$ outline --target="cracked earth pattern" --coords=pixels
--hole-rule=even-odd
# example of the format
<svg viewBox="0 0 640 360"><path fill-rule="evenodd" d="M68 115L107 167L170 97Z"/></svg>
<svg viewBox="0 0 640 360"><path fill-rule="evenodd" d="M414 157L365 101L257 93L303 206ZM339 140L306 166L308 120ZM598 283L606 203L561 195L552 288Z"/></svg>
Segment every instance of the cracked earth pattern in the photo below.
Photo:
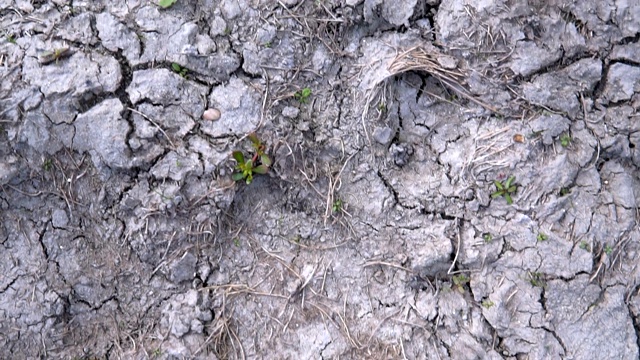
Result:
<svg viewBox="0 0 640 360"><path fill-rule="evenodd" d="M0 315L0 358L254 359L638 359L640 339L640 213L640 5L635 1L611 0L399 0L261 1L257 0L179 1L165 10L152 1L0 0ZM250 185L232 181L232 150L249 149L246 135L256 131L274 162L268 174L257 176ZM428 67L393 70L399 59L414 61L411 49L421 49L437 60ZM513 176L512 202L494 193ZM220 119L202 118L207 108L220 110ZM313 91L307 100L299 97L304 87Z"/></svg>

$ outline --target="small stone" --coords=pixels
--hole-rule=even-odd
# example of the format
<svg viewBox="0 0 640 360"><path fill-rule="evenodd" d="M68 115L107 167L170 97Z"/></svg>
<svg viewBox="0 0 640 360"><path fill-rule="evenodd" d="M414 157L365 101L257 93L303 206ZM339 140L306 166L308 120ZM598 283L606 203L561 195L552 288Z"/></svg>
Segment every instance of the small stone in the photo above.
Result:
<svg viewBox="0 0 640 360"><path fill-rule="evenodd" d="M394 134L392 129L388 127L376 127L373 132L373 137L375 141L381 144L386 145L390 143L393 138Z"/></svg>
<svg viewBox="0 0 640 360"><path fill-rule="evenodd" d="M214 108L210 108L205 111L202 116L203 119L206 120L214 121L220 119L221 115L221 114L220 110Z"/></svg>
<svg viewBox="0 0 640 360"><path fill-rule="evenodd" d="M298 108L290 106L286 106L282 111L282 115L287 118L293 119L297 117L298 116L300 111Z"/></svg>
<svg viewBox="0 0 640 360"><path fill-rule="evenodd" d="M69 220L65 210L59 209L57 209L53 212L52 217L52 223L53 227L58 228L63 228L67 226Z"/></svg>

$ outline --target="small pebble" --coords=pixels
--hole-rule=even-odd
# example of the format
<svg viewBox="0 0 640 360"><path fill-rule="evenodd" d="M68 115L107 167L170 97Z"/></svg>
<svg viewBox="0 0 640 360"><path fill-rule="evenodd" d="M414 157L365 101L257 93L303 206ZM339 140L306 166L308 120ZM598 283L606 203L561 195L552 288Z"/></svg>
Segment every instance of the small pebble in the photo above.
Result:
<svg viewBox="0 0 640 360"><path fill-rule="evenodd" d="M221 115L221 113L218 109L212 108L210 108L205 111L202 116L203 119L206 120L214 121L220 119Z"/></svg>

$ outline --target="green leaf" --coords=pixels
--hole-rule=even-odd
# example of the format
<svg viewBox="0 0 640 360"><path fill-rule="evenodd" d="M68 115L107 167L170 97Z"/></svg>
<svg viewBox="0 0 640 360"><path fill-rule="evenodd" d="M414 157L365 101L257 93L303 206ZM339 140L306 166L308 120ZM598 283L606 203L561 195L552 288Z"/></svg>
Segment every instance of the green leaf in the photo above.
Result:
<svg viewBox="0 0 640 360"><path fill-rule="evenodd" d="M255 133L249 133L247 137L253 144L258 146L260 145L260 141Z"/></svg>
<svg viewBox="0 0 640 360"><path fill-rule="evenodd" d="M508 178L505 184L506 189L507 188L510 188L513 181L515 180L515 176L512 176Z"/></svg>
<svg viewBox="0 0 640 360"><path fill-rule="evenodd" d="M268 167L264 165L259 165L253 169L253 172L259 174L266 174L268 171Z"/></svg>
<svg viewBox="0 0 640 360"><path fill-rule="evenodd" d="M511 197L511 196L507 193L504 195L507 202L507 204L511 205L513 202L512 198Z"/></svg>
<svg viewBox="0 0 640 360"><path fill-rule="evenodd" d="M494 181L496 188L501 191L504 190L503 184L498 181Z"/></svg>
<svg viewBox="0 0 640 360"><path fill-rule="evenodd" d="M507 192L510 193L514 193L517 189L518 188L514 185L513 185L507 189Z"/></svg>
<svg viewBox="0 0 640 360"><path fill-rule="evenodd" d="M491 197L494 198L495 198L499 197L503 195L503 192L502 191L498 191L493 193L492 193Z"/></svg>
<svg viewBox="0 0 640 360"><path fill-rule="evenodd" d="M265 167L270 167L272 163L271 159L266 155L262 155L260 159L261 160L261 164L267 166Z"/></svg>
<svg viewBox="0 0 640 360"><path fill-rule="evenodd" d="M173 4L177 2L177 0L159 0L157 4L163 8L167 8L173 5Z"/></svg>
<svg viewBox="0 0 640 360"><path fill-rule="evenodd" d="M244 162L244 156L242 152L240 151L233 151L232 155L234 159L239 163L237 164L243 164Z"/></svg>
<svg viewBox="0 0 640 360"><path fill-rule="evenodd" d="M182 69L180 65L176 63L172 63L171 66L174 71L179 73L181 70Z"/></svg>
<svg viewBox="0 0 640 360"><path fill-rule="evenodd" d="M234 181L238 181L243 179L244 178L244 174L240 173L234 173L232 176L232 178Z"/></svg>
<svg viewBox="0 0 640 360"><path fill-rule="evenodd" d="M248 159L247 161L246 159L245 166L244 164L246 170L252 170L253 168L253 161L252 159Z"/></svg>

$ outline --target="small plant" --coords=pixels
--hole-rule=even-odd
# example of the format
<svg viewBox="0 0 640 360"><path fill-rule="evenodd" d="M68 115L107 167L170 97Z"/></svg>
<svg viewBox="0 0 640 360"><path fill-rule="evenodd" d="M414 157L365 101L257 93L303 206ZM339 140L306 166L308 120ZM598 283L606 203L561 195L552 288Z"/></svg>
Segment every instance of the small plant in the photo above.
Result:
<svg viewBox="0 0 640 360"><path fill-rule="evenodd" d="M591 250L591 248L588 242L586 241L582 241L579 246L581 249L590 252Z"/></svg>
<svg viewBox="0 0 640 360"><path fill-rule="evenodd" d="M224 35L230 35L232 31L231 27L227 26L228 27L225 27L224 31Z"/></svg>
<svg viewBox="0 0 640 360"><path fill-rule="evenodd" d="M604 248L604 252L608 255L606 256L611 256L611 255L613 251L613 247L611 245L607 244L606 244Z"/></svg>
<svg viewBox="0 0 640 360"><path fill-rule="evenodd" d="M537 240L538 242L542 242L548 240L548 236L547 235L543 233L539 233L537 236Z"/></svg>
<svg viewBox="0 0 640 360"><path fill-rule="evenodd" d="M73 52L70 48L66 47L58 48L51 51L45 51L39 55L39 62L44 65L50 64L55 61L57 65L59 59L71 56Z"/></svg>
<svg viewBox="0 0 640 360"><path fill-rule="evenodd" d="M236 247L240 247L240 239L236 237L234 238L233 239L234 244Z"/></svg>
<svg viewBox="0 0 640 360"><path fill-rule="evenodd" d="M159 6L166 9L170 7L178 1L176 0L159 0L158 3Z"/></svg>
<svg viewBox="0 0 640 360"><path fill-rule="evenodd" d="M513 183L515 179L515 176L511 176L503 183L499 181L493 181L496 187L496 191L491 195L492 198L503 197L506 199L507 204L511 205L513 202L511 195L517 191L517 186Z"/></svg>
<svg viewBox="0 0 640 360"><path fill-rule="evenodd" d="M560 196L565 196L571 193L571 189L566 187L562 187L564 188L561 188L560 192Z"/></svg>
<svg viewBox="0 0 640 360"><path fill-rule="evenodd" d="M483 232L482 237L485 243L490 243L493 239L492 235L489 233L484 233Z"/></svg>
<svg viewBox="0 0 640 360"><path fill-rule="evenodd" d="M386 105L384 102L380 102L377 107L378 111L383 112L385 112L387 110Z"/></svg>
<svg viewBox="0 0 640 360"><path fill-rule="evenodd" d="M308 103L309 99L309 98L312 94L312 90L310 88L306 87L301 90L297 91L294 96L295 96L295 99L304 104Z"/></svg>
<svg viewBox="0 0 640 360"><path fill-rule="evenodd" d="M482 301L482 306L487 309L488 309L494 306L496 304L492 301L487 299Z"/></svg>
<svg viewBox="0 0 640 360"><path fill-rule="evenodd" d="M332 207L332 211L335 213L339 212L341 211L343 207L343 203L341 199L336 199L333 203Z"/></svg>
<svg viewBox="0 0 640 360"><path fill-rule="evenodd" d="M173 71L180 75L181 77L186 78L186 76L188 73L188 69L180 66L180 65L176 63L172 63L171 66Z"/></svg>
<svg viewBox="0 0 640 360"><path fill-rule="evenodd" d="M469 277L463 274L458 274L460 275L454 275L453 277L453 281L454 285L456 288L460 293L464 293L464 287L468 282L469 284L470 279Z"/></svg>
<svg viewBox="0 0 640 360"><path fill-rule="evenodd" d="M252 143L252 145L254 152L253 156L249 158L245 158L244 154L240 151L235 151L231 154L237 163L236 168L237 172L232 175L233 181L239 181L244 179L248 186L253 180L254 174L266 174L271 166L272 162L268 155L265 154L265 147L254 133L250 133L248 137Z"/></svg>
<svg viewBox="0 0 640 360"><path fill-rule="evenodd" d="M560 138L560 142L562 146L566 148L567 147L570 145L572 139L571 138L569 134L563 134Z"/></svg>
<svg viewBox="0 0 640 360"><path fill-rule="evenodd" d="M15 37L13 35L7 34L6 36L6 40L10 43L15 45L17 43Z"/></svg>
<svg viewBox="0 0 640 360"><path fill-rule="evenodd" d="M537 287L543 287L545 286L545 282L543 278L543 274L542 274L538 272L532 272L534 273L528 272L529 277L529 281L532 286Z"/></svg>
<svg viewBox="0 0 640 360"><path fill-rule="evenodd" d="M267 48L271 48L272 46L272 42L270 41L268 41L264 43L263 46L263 47Z"/></svg>
<svg viewBox="0 0 640 360"><path fill-rule="evenodd" d="M45 171L50 171L53 167L53 163L51 159L45 159L42 166Z"/></svg>

